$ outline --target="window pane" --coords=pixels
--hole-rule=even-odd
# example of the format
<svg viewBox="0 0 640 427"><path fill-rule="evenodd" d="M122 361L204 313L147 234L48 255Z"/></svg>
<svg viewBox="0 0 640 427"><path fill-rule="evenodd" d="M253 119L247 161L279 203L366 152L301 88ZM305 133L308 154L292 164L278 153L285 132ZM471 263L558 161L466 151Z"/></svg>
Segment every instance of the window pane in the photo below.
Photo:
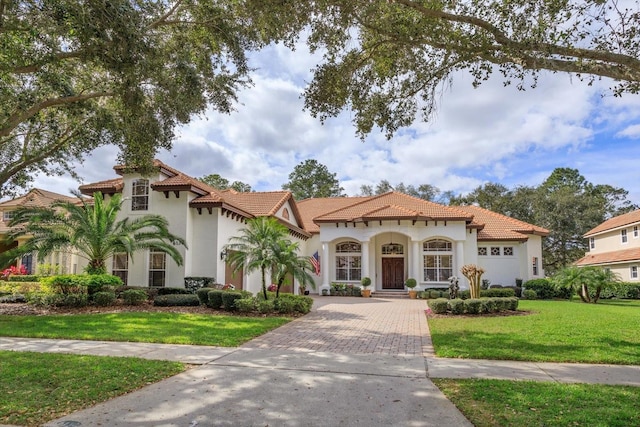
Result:
<svg viewBox="0 0 640 427"><path fill-rule="evenodd" d="M486 256L487 254L487 248L485 247L479 247L478 250L478 255L482 256Z"/></svg>
<svg viewBox="0 0 640 427"><path fill-rule="evenodd" d="M165 272L163 271L150 271L149 276L149 286L152 287L164 287L165 285Z"/></svg>
<svg viewBox="0 0 640 427"><path fill-rule="evenodd" d="M114 254L113 259L113 265L112 269L115 270L127 270L128 268L128 258L127 254L121 253L117 253L119 254Z"/></svg>
<svg viewBox="0 0 640 427"><path fill-rule="evenodd" d="M437 239L428 241L423 244L423 250L427 252L434 252L432 251L441 252L448 252L452 251L452 246L451 242L439 239Z"/></svg>
<svg viewBox="0 0 640 427"><path fill-rule="evenodd" d="M151 253L150 256L150 269L155 270L164 270L165 266L165 260L166 258L164 253Z"/></svg>
<svg viewBox="0 0 640 427"><path fill-rule="evenodd" d="M513 256L513 247L504 247L503 250L503 255L508 256Z"/></svg>
<svg viewBox="0 0 640 427"><path fill-rule="evenodd" d="M361 251L361 247L360 243L354 242L345 242L341 243L336 244L336 252L339 253L360 253Z"/></svg>
<svg viewBox="0 0 640 427"><path fill-rule="evenodd" d="M443 255L439 257L441 262L440 261L440 266L444 268L451 268L452 266L452 256L448 255ZM451 276L446 276L449 277Z"/></svg>

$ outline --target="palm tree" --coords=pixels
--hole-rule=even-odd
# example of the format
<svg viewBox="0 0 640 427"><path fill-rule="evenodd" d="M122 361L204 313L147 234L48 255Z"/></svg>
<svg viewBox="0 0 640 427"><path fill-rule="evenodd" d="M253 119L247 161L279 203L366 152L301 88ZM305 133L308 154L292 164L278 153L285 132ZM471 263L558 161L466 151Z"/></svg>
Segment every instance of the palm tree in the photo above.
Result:
<svg viewBox="0 0 640 427"><path fill-rule="evenodd" d="M266 272L271 269L276 265L276 249L283 241L287 241L288 230L274 218L264 217L258 217L247 221L247 227L240 231L240 236L230 238L228 244L223 248L223 252L228 254L226 258L234 273L246 267L248 273L257 270L261 272L262 285L262 289L265 300L267 299Z"/></svg>
<svg viewBox="0 0 640 427"><path fill-rule="evenodd" d="M616 286L621 281L619 276L611 270L595 266L590 266L582 267L572 266L559 271L553 278L553 284L558 288L570 289L577 293L583 302L590 303L597 303L603 289L612 288Z"/></svg>
<svg viewBox="0 0 640 427"><path fill-rule="evenodd" d="M9 256L15 259L29 252L36 252L39 258L43 258L55 251L74 247L80 256L88 260L87 273L92 274L106 273L106 260L116 253L125 253L132 257L134 252L138 250L153 248L166 252L178 265L182 265L182 257L174 245L178 243L185 246L185 240L170 233L168 229L168 221L160 215L145 215L134 219L126 218L118 221L117 216L122 207L123 201L120 194L114 194L106 203L101 193L97 192L89 202L78 193L81 204L62 201L56 202L47 208L19 208L9 225L14 230L7 235L7 240L12 241L25 237L30 238L25 244L9 252Z"/></svg>
<svg viewBox="0 0 640 427"><path fill-rule="evenodd" d="M311 264L308 257L298 255L299 244L290 242L286 239L277 243L274 249L274 266L273 273L277 285L276 294L276 298L278 298L280 289L284 282L287 276L291 276L299 280L301 286L305 288L308 283L315 289L315 283L313 278L309 272L312 268Z"/></svg>

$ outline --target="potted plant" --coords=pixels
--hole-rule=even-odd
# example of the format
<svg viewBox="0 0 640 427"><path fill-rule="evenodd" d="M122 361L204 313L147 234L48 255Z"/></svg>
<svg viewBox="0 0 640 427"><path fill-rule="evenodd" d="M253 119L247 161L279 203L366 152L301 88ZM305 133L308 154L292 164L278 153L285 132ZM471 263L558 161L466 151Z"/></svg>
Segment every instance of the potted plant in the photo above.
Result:
<svg viewBox="0 0 640 427"><path fill-rule="evenodd" d="M361 279L361 284L363 288L362 291L362 296L368 299L371 295L371 290L367 288L371 285L371 280L369 277L365 277Z"/></svg>
<svg viewBox="0 0 640 427"><path fill-rule="evenodd" d="M417 286L417 282L414 278L410 278L406 280L405 285L409 290L409 295L411 299L416 299L418 291L417 292L414 288Z"/></svg>

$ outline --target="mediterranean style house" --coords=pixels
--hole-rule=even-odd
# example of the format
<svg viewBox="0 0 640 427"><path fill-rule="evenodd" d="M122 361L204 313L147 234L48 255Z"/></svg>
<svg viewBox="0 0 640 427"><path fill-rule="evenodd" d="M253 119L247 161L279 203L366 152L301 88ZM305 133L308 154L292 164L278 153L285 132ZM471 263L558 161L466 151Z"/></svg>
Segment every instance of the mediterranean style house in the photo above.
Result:
<svg viewBox="0 0 640 427"><path fill-rule="evenodd" d="M631 212L611 218L589 231L584 236L589 241L589 250L584 257L574 263L579 266L602 266L618 274L623 281L639 281L640 251L640 209Z"/></svg>
<svg viewBox="0 0 640 427"><path fill-rule="evenodd" d="M541 240L549 231L475 206L445 206L396 192L364 197L319 198L295 201L289 191L239 193L233 190L217 190L157 160L157 172L151 176L143 176L117 165L114 169L121 177L80 186L80 191L87 196L99 191L107 197L121 192L126 203L120 215L131 217L150 213L161 214L168 219L171 232L186 239L187 247L179 247L185 263L180 267L162 252L148 251L129 257L118 255L112 259L111 271L130 285L183 287L185 277L214 277L218 283L228 283L255 293L261 288L259 273L248 274L242 271L234 274L226 263L225 245L244 227L248 219L263 216L274 217L288 228L292 240L299 243L302 255L309 256L316 265L316 293L329 288L332 282L359 284L363 277L371 278L373 291L404 291L406 278L416 278L419 289L449 286L448 277L459 276L461 288L469 286L459 270L464 264L478 264L486 270L483 277L493 284L514 285L515 281L543 277ZM289 291L298 291L296 282Z"/></svg>
<svg viewBox="0 0 640 427"><path fill-rule="evenodd" d="M10 230L8 224L13 217L13 212L20 207L48 207L57 201L62 201L76 203L80 202L77 198L56 193L41 189L34 188L24 195L11 200L5 201L0 203L0 254L24 243L26 238L16 241L10 242L6 242L5 237ZM46 258L41 260L36 260L33 254L27 254L18 261L18 266L23 265L29 274L36 274L36 264L47 264L50 266L55 266L54 271L62 274L67 273L74 273L81 272L86 263L75 254L71 252L56 252Z"/></svg>

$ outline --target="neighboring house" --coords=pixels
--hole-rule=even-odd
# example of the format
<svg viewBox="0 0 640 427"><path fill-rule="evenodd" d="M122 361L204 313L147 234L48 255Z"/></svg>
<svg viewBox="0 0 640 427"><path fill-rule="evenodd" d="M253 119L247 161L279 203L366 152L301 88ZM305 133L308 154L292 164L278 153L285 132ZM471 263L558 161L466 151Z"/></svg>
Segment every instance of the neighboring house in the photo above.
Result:
<svg viewBox="0 0 640 427"><path fill-rule="evenodd" d="M9 242L5 242L5 238L10 229L7 225L13 217L13 212L20 207L48 207L57 201L69 201L73 203L78 203L78 198L56 193L40 189L34 188L24 195L11 200L5 201L0 203L0 253L4 252L23 244L28 238L17 241ZM37 260L33 254L27 254L15 264L18 266L24 265L27 270L30 274L35 273L38 264L48 264L55 266L55 270L62 274L67 273L76 273L81 272L86 262L78 258L72 250L66 251L57 251L50 255L45 259Z"/></svg>
<svg viewBox="0 0 640 427"><path fill-rule="evenodd" d="M145 251L129 259L123 255L114 257L110 270L131 285L183 286L184 277L193 276L215 277L219 283L233 283L237 287L255 292L260 288L259 272L248 275L243 272L233 275L225 261L224 245L244 227L247 219L262 216L274 217L288 227L291 239L299 243L302 254L318 260L319 273L316 277L317 292L335 282L359 284L362 277L371 277L373 290L403 290L405 279L415 277L421 287L448 286L448 277L458 275L463 264L478 264L486 269L484 277L494 284L513 285L517 278L525 280L542 276L541 239L548 234L547 230L476 207L448 207L395 192L375 196L310 199L296 202L288 191L239 193L232 190L217 190L157 160L158 173L145 178L118 165L114 168L121 178L80 186L81 193L89 195L98 190L106 194L123 193L126 203L120 215L133 217L150 213L161 214L168 219L171 232L184 238L188 248L179 248L185 260L183 266L178 266L162 252ZM466 287L466 280L462 277L461 286Z"/></svg>
<svg viewBox="0 0 640 427"><path fill-rule="evenodd" d="M584 236L588 241L589 250L584 257L574 263L579 266L602 266L618 274L623 281L638 281L640 264L640 209L614 217L602 223L588 232Z"/></svg>

